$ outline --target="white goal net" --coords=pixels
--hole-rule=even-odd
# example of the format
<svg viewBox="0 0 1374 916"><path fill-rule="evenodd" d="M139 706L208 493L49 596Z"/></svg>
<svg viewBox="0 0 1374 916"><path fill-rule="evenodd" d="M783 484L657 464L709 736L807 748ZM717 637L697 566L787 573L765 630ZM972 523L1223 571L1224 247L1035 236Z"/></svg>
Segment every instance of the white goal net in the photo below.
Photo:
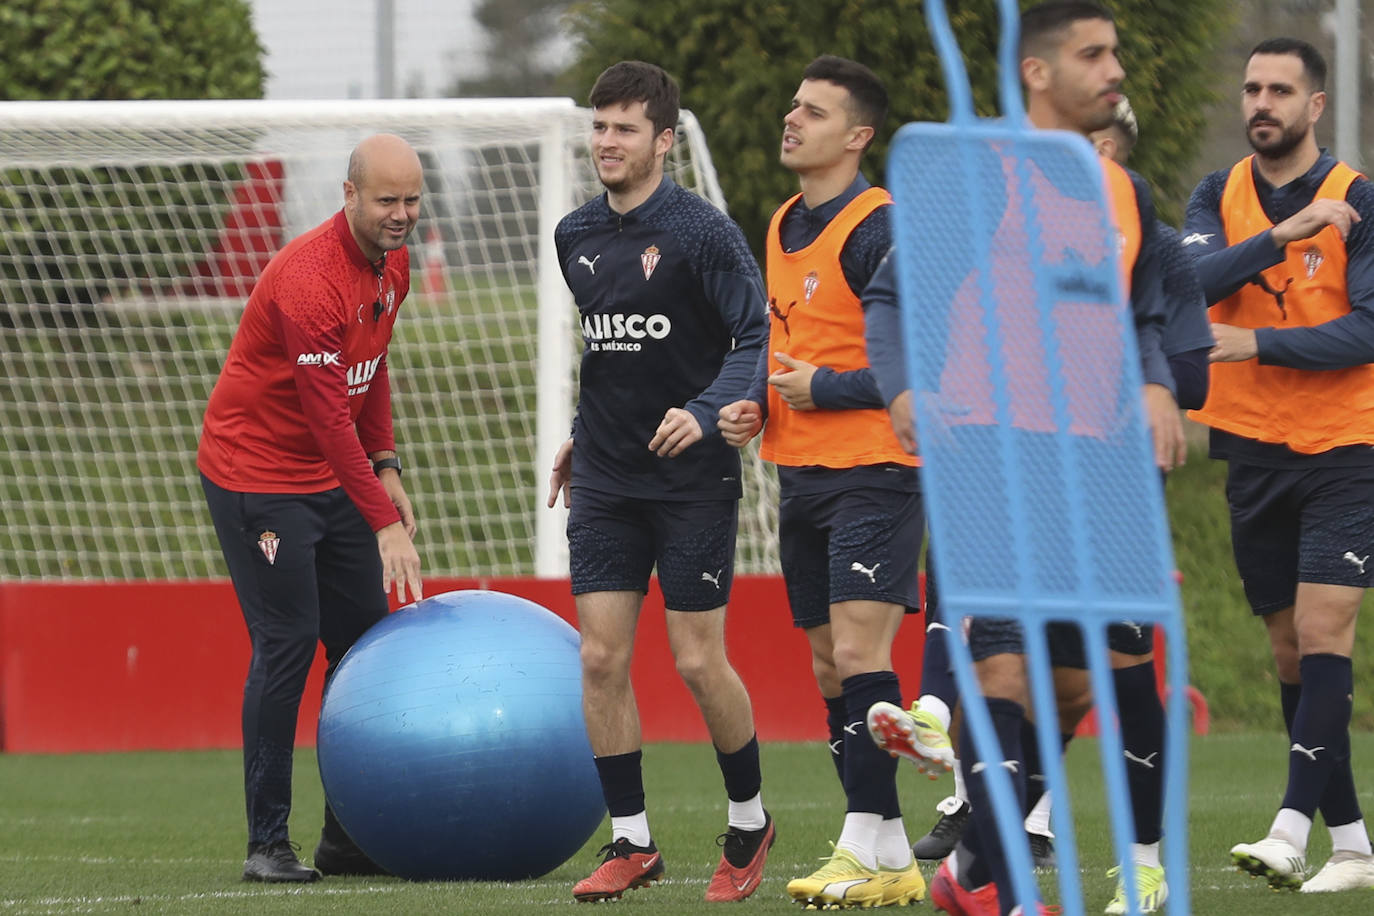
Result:
<svg viewBox="0 0 1374 916"><path fill-rule="evenodd" d="M348 153L361 137L380 130L401 134L415 146L426 166L425 201L412 246L412 290L390 351L397 437L421 528L419 544L428 576L567 575L561 511L544 509L552 454L569 429L579 341L573 308L552 253L553 228L562 215L600 190L584 148L590 115L565 99L285 102L0 103L0 414L3 418L3 480L0 485L0 579L173 579L224 575L194 463L202 411L256 276L278 247L338 209ZM742 572L776 572L775 485L750 455L737 568ZM704 137L686 112L669 169L679 182L722 205Z"/></svg>

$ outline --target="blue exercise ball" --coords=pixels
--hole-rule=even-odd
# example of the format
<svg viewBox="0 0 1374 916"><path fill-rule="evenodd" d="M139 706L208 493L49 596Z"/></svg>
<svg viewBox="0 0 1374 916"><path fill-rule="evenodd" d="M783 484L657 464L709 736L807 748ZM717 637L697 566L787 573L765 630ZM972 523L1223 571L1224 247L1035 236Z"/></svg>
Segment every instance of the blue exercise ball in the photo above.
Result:
<svg viewBox="0 0 1374 916"><path fill-rule="evenodd" d="M432 596L388 616L365 633L340 662L324 693L317 735L319 766L325 793L342 826L364 852L394 875L414 880L518 880L547 874L577 852L600 825L605 808L582 714L578 632L558 616L529 600L494 591L466 590Z"/></svg>

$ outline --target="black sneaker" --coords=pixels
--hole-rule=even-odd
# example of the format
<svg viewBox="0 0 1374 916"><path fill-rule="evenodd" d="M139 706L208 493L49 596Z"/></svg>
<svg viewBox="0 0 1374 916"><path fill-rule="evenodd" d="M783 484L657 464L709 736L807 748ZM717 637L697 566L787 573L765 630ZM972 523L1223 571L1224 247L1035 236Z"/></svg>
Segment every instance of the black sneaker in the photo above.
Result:
<svg viewBox="0 0 1374 916"><path fill-rule="evenodd" d="M350 840L346 839L341 842L322 835L321 839L314 851L313 861L316 869L324 876L368 876L389 875L390 873L375 862Z"/></svg>
<svg viewBox="0 0 1374 916"><path fill-rule="evenodd" d="M912 847L913 856L919 860L928 861L942 860L952 851L960 839L971 814L971 806L966 802L951 795L937 805L937 810L941 812L940 818L928 834L914 843Z"/></svg>
<svg viewBox="0 0 1374 916"><path fill-rule="evenodd" d="M1057 859L1051 837L1034 833L1028 833L1029 843L1033 861L1033 866L1036 871L1054 871L1057 867Z"/></svg>
<svg viewBox="0 0 1374 916"><path fill-rule="evenodd" d="M288 882L303 883L318 881L322 877L320 872L299 862L296 852L300 846L286 839L273 842L255 845L249 844L242 876L243 880L273 883L284 883Z"/></svg>

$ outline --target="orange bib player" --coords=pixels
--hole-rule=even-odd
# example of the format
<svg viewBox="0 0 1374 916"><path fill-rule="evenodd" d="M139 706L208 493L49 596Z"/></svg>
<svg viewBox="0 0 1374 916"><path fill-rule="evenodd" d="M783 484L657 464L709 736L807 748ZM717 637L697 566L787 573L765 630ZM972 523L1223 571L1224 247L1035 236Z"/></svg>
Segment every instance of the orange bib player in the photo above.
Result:
<svg viewBox="0 0 1374 916"><path fill-rule="evenodd" d="M788 883L791 898L816 907L902 904L925 897L925 885L908 846L896 790L896 762L867 739L864 715L875 702L901 703L900 686L891 661L891 644L906 611L919 608L918 567L924 524L915 457L904 449L892 430L866 355L861 295L891 246L887 191L870 187L859 171L859 160L886 116L887 98L883 84L865 66L842 58L822 57L810 63L783 123L780 161L799 176L801 190L774 214L765 244L771 339L748 398L721 409L719 425L730 443L741 447L762 429L761 456L778 466L780 555L793 621L807 636L818 686L826 708L832 755L846 795L846 813L833 854L818 871Z"/></svg>
<svg viewBox="0 0 1374 916"><path fill-rule="evenodd" d="M1264 839L1231 847L1232 862L1275 887L1327 892L1374 888L1374 858L1354 784L1349 735L1355 626L1364 592L1374 581L1374 437L1374 185L1318 147L1313 130L1325 107L1325 62L1310 43L1278 37L1258 44L1246 62L1241 108L1253 155L1204 178L1190 198L1184 243L1193 254L1210 304L1215 339L1209 398L1192 417L1210 426L1210 455L1226 461L1233 552L1247 599L1268 632L1288 737L1288 781L1281 804ZM1308 880L1305 854L1314 816L1319 809L1331 834L1332 858Z"/></svg>

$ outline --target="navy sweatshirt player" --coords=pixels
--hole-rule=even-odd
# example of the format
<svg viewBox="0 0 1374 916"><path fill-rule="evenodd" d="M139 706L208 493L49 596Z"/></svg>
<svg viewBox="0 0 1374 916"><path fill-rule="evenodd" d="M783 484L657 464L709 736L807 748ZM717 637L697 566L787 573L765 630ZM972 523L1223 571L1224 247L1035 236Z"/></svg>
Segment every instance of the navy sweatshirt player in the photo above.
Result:
<svg viewBox="0 0 1374 916"><path fill-rule="evenodd" d="M748 693L724 653L724 617L731 584L740 486L740 459L715 428L718 409L744 396L768 334L762 278L739 228L717 209L663 176L663 161L674 140L679 94L673 79L653 64L620 62L602 73L592 91L591 153L606 193L565 217L555 231L559 263L578 307L584 342L578 411L572 434L554 460L549 506L562 494L570 512L567 526L572 584L582 639L583 708L613 831L600 866L572 889L579 901L611 899L661 878L665 865L649 829L641 769L640 727L630 674L637 617L655 565L665 599L667 630L677 668L698 703L715 746L729 802L720 863L707 888L707 900L741 900L757 889L775 828L762 805L758 745Z"/></svg>

